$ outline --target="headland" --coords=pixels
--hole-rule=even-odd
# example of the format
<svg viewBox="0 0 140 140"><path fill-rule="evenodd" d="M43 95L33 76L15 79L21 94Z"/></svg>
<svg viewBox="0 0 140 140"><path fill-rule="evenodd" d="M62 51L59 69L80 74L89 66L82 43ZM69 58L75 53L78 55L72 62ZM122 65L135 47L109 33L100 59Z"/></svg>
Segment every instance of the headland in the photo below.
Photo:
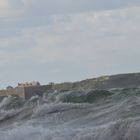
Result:
<svg viewBox="0 0 140 140"><path fill-rule="evenodd" d="M21 97L25 99L29 99L33 96L39 95L37 96L43 96L43 93L50 92L59 91L63 92L61 91L81 90L106 90L116 88L135 88L140 87L140 73L127 73L129 74L125 74L109 75L103 76L91 79L81 80L83 81L71 82L66 82L58 84L52 83L51 83L47 85L41 85L39 82L35 81L28 83L29 82L23 83L18 83L18 85L17 86L13 88L14 87L9 86L5 89L4 90L0 90L0 96L15 95Z"/></svg>

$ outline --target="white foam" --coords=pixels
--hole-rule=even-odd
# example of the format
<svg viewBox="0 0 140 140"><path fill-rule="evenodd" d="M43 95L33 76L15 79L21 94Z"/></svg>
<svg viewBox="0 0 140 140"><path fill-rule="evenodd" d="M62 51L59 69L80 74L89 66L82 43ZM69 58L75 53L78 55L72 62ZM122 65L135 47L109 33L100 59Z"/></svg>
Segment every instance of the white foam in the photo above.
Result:
<svg viewBox="0 0 140 140"><path fill-rule="evenodd" d="M37 96L32 96L29 101L31 102L35 100L39 99L39 96L35 95Z"/></svg>
<svg viewBox="0 0 140 140"><path fill-rule="evenodd" d="M9 97L5 97L0 103L0 108L1 108L6 105L8 105L11 101L11 96L7 96Z"/></svg>
<svg viewBox="0 0 140 140"><path fill-rule="evenodd" d="M52 103L40 105L34 105L33 107L29 107L28 104L20 114L22 116L19 123L17 115L13 121L14 122L8 122L9 124L5 126L0 125L0 140L140 140L140 130L139 103L140 99L132 96L124 98L121 100L115 100L115 102L111 100L113 98L108 98L109 102L103 102L99 104L84 104ZM17 114L21 110L17 110L4 111L0 110L0 120L4 120L8 117L11 117ZM0 104L1 108L6 105L10 103L11 97L6 97ZM37 97L33 97L32 100L37 99ZM130 117L134 117L131 120Z"/></svg>
<svg viewBox="0 0 140 140"><path fill-rule="evenodd" d="M56 113L68 110L74 107L73 106L72 104L62 103L56 104L52 103L50 104L44 104L35 108L33 112L33 116L43 116L47 114Z"/></svg>
<svg viewBox="0 0 140 140"><path fill-rule="evenodd" d="M104 125L94 126L90 127L92 126L81 127L79 124L79 127L75 128L74 126L62 124L56 125L53 122L51 126L46 123L48 118L46 116L46 118L42 120L40 116L40 118L36 118L29 120L25 122L12 124L10 126L6 127L0 128L0 139L5 140L54 140L139 140L140 138L140 122L138 118L136 119L131 119L121 120L114 122L110 122ZM60 121L56 119L55 121ZM46 106L43 107L46 108Z"/></svg>

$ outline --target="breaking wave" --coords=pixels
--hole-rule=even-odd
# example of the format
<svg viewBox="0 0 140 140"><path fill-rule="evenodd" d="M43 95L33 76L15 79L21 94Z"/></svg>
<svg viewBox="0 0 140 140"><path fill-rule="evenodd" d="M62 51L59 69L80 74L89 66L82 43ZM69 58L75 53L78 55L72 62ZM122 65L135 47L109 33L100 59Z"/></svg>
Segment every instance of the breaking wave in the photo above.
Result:
<svg viewBox="0 0 140 140"><path fill-rule="evenodd" d="M50 93L46 95L46 100L49 102L59 102L74 103L92 103L96 101L96 100L103 99L106 97L107 97L113 94L114 93L109 92L111 91L101 90L95 90L87 92L83 91L69 91L61 93L58 92L54 93Z"/></svg>
<svg viewBox="0 0 140 140"><path fill-rule="evenodd" d="M30 100L26 101L21 98L15 96L1 97L0 102L0 139L5 140L55 140L140 140L140 89L138 88L128 89L118 89L102 90L80 91L70 91L62 92L46 93L43 98L36 96L32 97Z"/></svg>

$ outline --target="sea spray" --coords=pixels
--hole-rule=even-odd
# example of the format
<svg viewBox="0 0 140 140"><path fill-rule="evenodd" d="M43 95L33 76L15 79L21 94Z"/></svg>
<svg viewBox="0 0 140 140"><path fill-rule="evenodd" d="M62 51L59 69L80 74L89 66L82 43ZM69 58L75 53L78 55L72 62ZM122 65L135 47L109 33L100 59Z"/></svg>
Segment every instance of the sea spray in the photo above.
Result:
<svg viewBox="0 0 140 140"><path fill-rule="evenodd" d="M43 99L36 96L27 101L23 101L20 97L6 97L1 100L0 105L1 110L0 113L0 137L3 140L15 140L13 139L22 140L85 140L140 140L140 88L131 88L129 89L111 89L107 91L105 90L78 91L57 92L53 93L46 93Z"/></svg>

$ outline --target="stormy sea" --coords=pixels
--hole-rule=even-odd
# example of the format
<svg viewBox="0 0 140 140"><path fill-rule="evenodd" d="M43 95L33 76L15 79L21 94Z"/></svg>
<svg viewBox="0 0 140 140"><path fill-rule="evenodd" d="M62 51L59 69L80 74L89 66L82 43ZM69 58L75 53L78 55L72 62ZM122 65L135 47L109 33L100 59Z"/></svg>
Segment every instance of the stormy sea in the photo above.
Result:
<svg viewBox="0 0 140 140"><path fill-rule="evenodd" d="M77 91L68 91L48 93L44 94L43 98L36 96L32 97L31 99L26 101L21 98L14 96L0 97L0 140L140 140L140 88L128 88L126 89L121 89L99 90Z"/></svg>

